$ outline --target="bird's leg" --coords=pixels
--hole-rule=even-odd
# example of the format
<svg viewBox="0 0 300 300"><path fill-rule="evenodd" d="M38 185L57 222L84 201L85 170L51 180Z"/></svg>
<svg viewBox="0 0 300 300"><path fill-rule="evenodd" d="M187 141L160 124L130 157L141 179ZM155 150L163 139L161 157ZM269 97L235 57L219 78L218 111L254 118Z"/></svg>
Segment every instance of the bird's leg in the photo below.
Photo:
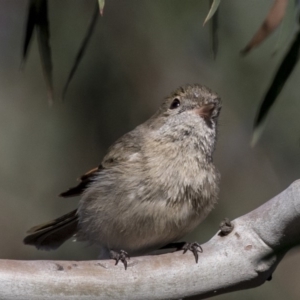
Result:
<svg viewBox="0 0 300 300"><path fill-rule="evenodd" d="M119 252L112 250L110 250L110 258L115 260L116 261L115 265L117 265L120 260L123 264L125 268L126 271L127 267L127 262L130 258L127 252L123 250L120 250Z"/></svg>
<svg viewBox="0 0 300 300"><path fill-rule="evenodd" d="M171 243L159 249L167 249L176 248L176 251L183 250L183 254L185 254L188 250L192 252L194 255L197 264L198 262L198 253L202 253L203 251L203 250L200 244L197 242L190 243L186 242L178 242L174 243Z"/></svg>
<svg viewBox="0 0 300 300"><path fill-rule="evenodd" d="M188 250L192 252L194 255L196 262L197 264L198 262L198 253L202 253L203 251L202 247L201 246L198 242L195 242L189 243L188 242L184 244L181 250L183 250L183 254L185 254Z"/></svg>

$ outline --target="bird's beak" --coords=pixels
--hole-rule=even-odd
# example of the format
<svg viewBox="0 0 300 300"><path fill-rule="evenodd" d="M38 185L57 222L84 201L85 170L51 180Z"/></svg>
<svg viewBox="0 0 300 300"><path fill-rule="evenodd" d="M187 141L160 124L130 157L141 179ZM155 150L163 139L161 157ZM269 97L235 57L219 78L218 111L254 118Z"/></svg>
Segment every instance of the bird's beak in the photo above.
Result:
<svg viewBox="0 0 300 300"><path fill-rule="evenodd" d="M210 119L212 116L214 110L216 106L214 103L210 103L205 105L204 105L199 108L194 109L195 113L196 113L201 117L205 119Z"/></svg>

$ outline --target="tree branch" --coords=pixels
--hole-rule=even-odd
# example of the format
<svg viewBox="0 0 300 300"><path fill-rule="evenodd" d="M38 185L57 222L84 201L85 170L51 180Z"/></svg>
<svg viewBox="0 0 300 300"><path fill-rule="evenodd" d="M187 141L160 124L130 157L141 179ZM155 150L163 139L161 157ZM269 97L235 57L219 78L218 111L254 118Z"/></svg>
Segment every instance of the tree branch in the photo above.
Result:
<svg viewBox="0 0 300 300"><path fill-rule="evenodd" d="M1 297L7 299L94 299L98 297L102 299L173 299L197 295L197 300L229 292L256 287L264 283L272 274L280 261L288 250L300 243L300 179L281 193L255 210L233 221L234 229L228 236L222 237L217 234L209 241L202 246L204 251L199 258L199 264L195 263L193 255L189 253L182 255L182 251L169 254L131 258L126 272L122 264L115 266L113 261L28 261L0 260L0 289Z"/></svg>

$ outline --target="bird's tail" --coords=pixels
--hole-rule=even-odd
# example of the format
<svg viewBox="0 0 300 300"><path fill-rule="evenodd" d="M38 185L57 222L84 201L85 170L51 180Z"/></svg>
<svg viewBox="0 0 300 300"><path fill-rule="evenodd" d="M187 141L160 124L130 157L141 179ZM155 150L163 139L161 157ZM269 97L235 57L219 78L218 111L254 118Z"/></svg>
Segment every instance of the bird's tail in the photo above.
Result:
<svg viewBox="0 0 300 300"><path fill-rule="evenodd" d="M62 216L52 221L36 226L32 228L28 231L29 235L23 240L24 244L33 245L38 249L45 250L52 250L56 249L68 239L75 235L77 231L78 223L78 219L77 210L74 210L69 213Z"/></svg>

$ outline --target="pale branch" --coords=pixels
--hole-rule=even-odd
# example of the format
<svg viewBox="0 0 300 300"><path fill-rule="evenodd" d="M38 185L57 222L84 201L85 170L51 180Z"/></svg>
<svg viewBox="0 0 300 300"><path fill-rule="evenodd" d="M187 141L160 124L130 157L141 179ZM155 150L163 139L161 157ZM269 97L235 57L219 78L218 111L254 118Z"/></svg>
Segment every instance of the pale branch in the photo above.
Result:
<svg viewBox="0 0 300 300"><path fill-rule="evenodd" d="M253 211L233 221L234 229L229 235L223 237L217 234L209 241L203 245L203 252L200 257L197 265L191 252L182 256L182 251L173 253L154 256L132 257L127 268L126 272L121 264L115 266L113 261L30 261L0 260L0 299L57 299L168 299L176 299L197 295L197 300L229 292L256 287L264 283L272 274L280 261L288 250L300 243L300 181L296 181L283 192Z"/></svg>

